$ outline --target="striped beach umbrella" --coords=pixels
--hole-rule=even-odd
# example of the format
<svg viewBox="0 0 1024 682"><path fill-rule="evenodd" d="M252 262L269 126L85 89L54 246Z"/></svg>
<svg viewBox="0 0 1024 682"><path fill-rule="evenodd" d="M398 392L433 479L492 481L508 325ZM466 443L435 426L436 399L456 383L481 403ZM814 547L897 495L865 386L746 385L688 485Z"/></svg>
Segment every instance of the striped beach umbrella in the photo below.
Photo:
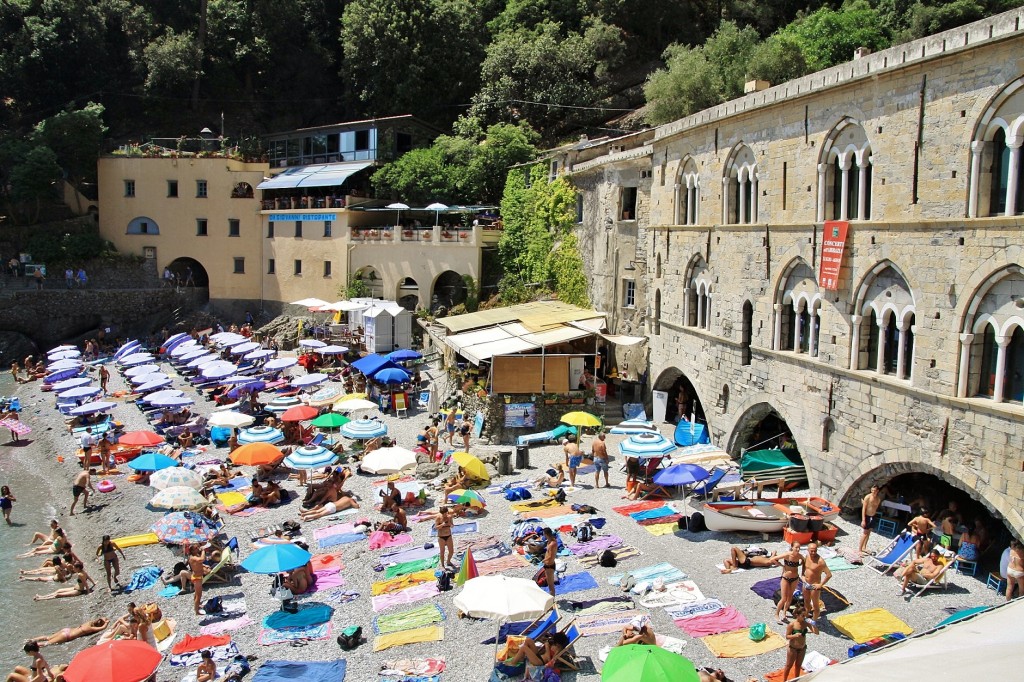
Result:
<svg viewBox="0 0 1024 682"><path fill-rule="evenodd" d="M113 357L116 360L121 358L133 352L137 348L141 347L141 343L137 340L129 340L118 348Z"/></svg>
<svg viewBox="0 0 1024 682"><path fill-rule="evenodd" d="M69 389L58 394L57 397L60 400L75 400L83 398L95 396L103 391L97 386L80 386L78 387Z"/></svg>
<svg viewBox="0 0 1024 682"><path fill-rule="evenodd" d="M167 488L158 492L149 502L149 506L155 509L178 510L194 510L206 506L211 503L197 491L189 487L183 486Z"/></svg>
<svg viewBox="0 0 1024 682"><path fill-rule="evenodd" d="M335 464L338 460L338 455L322 446L305 446L295 450L295 451L284 459L284 464L294 469L316 469Z"/></svg>
<svg viewBox="0 0 1024 682"><path fill-rule="evenodd" d="M297 363L297 358L291 357L287 357L283 358L279 358L269 361L264 365L264 369L270 371L276 371L286 369L296 365Z"/></svg>
<svg viewBox="0 0 1024 682"><path fill-rule="evenodd" d="M276 444L285 440L284 434L281 430L267 426L257 426L255 427L243 429L238 436L238 441L240 444L263 443Z"/></svg>
<svg viewBox="0 0 1024 682"><path fill-rule="evenodd" d="M619 451L622 456L640 458L664 456L676 450L677 446L659 433L643 433L631 435L619 445Z"/></svg>
<svg viewBox="0 0 1024 682"><path fill-rule="evenodd" d="M305 388L318 385L323 383L329 379L328 375L320 373L314 373L302 376L295 379L291 382L291 386L299 388Z"/></svg>
<svg viewBox="0 0 1024 682"><path fill-rule="evenodd" d="M160 372L160 368L159 365L151 363L138 365L128 368L123 374L128 377L132 377Z"/></svg>
<svg viewBox="0 0 1024 682"><path fill-rule="evenodd" d="M300 398L293 396L274 398L270 403L268 403L265 409L275 413L281 413L292 407L302 404Z"/></svg>
<svg viewBox="0 0 1024 682"><path fill-rule="evenodd" d="M308 396L306 400L307 404L313 407L319 407L332 404L338 400L342 394L342 388L335 386L325 386Z"/></svg>
<svg viewBox="0 0 1024 682"><path fill-rule="evenodd" d="M463 585L469 580L479 577L479 572L474 558L472 554L471 549L467 548L463 557L459 573L456 578L457 585Z"/></svg>
<svg viewBox="0 0 1024 682"><path fill-rule="evenodd" d="M171 467L163 468L154 472L150 478L150 486L160 490L180 486L189 487L199 491L203 488L205 483L202 475L195 470L176 467Z"/></svg>
<svg viewBox="0 0 1024 682"><path fill-rule="evenodd" d="M98 413L114 409L119 404L111 401L92 401L81 405L70 410L69 414L75 416L79 416Z"/></svg>
<svg viewBox="0 0 1024 682"><path fill-rule="evenodd" d="M79 377L56 382L52 387L55 392L61 392L91 384L93 380L87 377Z"/></svg>
<svg viewBox="0 0 1024 682"><path fill-rule="evenodd" d="M380 437L387 435L388 429L384 424L378 421L367 418L363 418L350 422L341 427L341 433L346 437L359 440L365 440Z"/></svg>

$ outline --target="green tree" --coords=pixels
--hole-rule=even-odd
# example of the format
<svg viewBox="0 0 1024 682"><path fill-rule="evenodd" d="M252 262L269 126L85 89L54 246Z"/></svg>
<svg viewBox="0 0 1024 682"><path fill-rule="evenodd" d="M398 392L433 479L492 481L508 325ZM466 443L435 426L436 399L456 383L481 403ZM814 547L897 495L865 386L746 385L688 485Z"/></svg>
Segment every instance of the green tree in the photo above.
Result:
<svg viewBox="0 0 1024 682"><path fill-rule="evenodd" d="M765 80L773 84L778 84L807 74L809 70L801 48L798 42L791 37L775 35L762 42L753 50L747 69L748 76L753 79Z"/></svg>
<svg viewBox="0 0 1024 682"><path fill-rule="evenodd" d="M36 126L34 136L43 144L52 149L68 183L80 191L84 183L95 178L97 161L107 129L103 120L104 106L91 102L81 109L65 111L42 121ZM77 206L80 213L82 206Z"/></svg>
<svg viewBox="0 0 1024 682"><path fill-rule="evenodd" d="M857 47L867 47L874 51L888 47L890 42L877 11L865 0L852 0L836 11L826 6L802 18L798 19L779 31L780 38L793 40L799 45L809 70L818 71L851 60Z"/></svg>
<svg viewBox="0 0 1024 682"><path fill-rule="evenodd" d="M202 71L202 54L197 47L195 36L192 32L176 33L171 27L166 32L157 38L144 49L144 57L147 69L145 84L147 90L154 94L169 94L177 92L184 86L192 83L198 73Z"/></svg>
<svg viewBox="0 0 1024 682"><path fill-rule="evenodd" d="M17 222L28 224L37 222L43 199L54 196L54 184L60 180L62 172L54 152L44 145L34 145L26 140L8 141L0 147L0 173L3 202L10 216Z"/></svg>

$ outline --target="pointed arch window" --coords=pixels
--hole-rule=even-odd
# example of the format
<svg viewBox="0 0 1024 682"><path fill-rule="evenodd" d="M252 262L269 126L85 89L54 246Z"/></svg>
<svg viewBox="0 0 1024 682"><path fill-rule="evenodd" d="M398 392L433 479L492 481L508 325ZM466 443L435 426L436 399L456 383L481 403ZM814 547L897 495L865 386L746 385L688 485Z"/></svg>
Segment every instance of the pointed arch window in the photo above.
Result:
<svg viewBox="0 0 1024 682"><path fill-rule="evenodd" d="M1024 161L1021 150L1024 139L1024 100L1021 96L1024 85L1024 76L1010 83L995 96L976 124L971 150L970 180L968 198L968 217L1011 215L1024 214Z"/></svg>
<svg viewBox="0 0 1024 682"><path fill-rule="evenodd" d="M754 154L748 146L740 144L731 152L723 178L723 205L722 209L723 222L727 224L748 224L758 222L758 166Z"/></svg>
<svg viewBox="0 0 1024 682"><path fill-rule="evenodd" d="M818 169L819 176L817 220L871 220L873 163L871 146L864 129L852 120L844 119L830 134L822 147L822 154Z"/></svg>

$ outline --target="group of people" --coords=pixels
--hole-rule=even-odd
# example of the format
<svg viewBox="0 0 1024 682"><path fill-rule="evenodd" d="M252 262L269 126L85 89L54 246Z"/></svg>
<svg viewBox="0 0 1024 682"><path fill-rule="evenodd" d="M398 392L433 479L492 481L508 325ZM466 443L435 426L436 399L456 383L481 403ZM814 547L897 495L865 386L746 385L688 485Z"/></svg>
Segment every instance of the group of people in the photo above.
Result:
<svg viewBox="0 0 1024 682"><path fill-rule="evenodd" d="M50 533L36 532L28 545L31 549L19 555L18 558L26 558L45 557L42 564L36 569L23 570L19 572L19 580L37 582L74 583L72 587L61 588L49 593L35 595L34 600L39 601L73 597L88 594L97 584L86 571L82 560L74 553L71 542L56 519L50 521ZM110 583L112 569L115 577L119 574L115 556L113 565L104 564L108 574L108 586ZM102 545L96 556L102 555Z"/></svg>
<svg viewBox="0 0 1024 682"><path fill-rule="evenodd" d="M67 289L72 289L76 287L81 288L85 288L88 283L88 279L86 271L84 267L80 267L76 270L71 267L65 269L64 275L65 283Z"/></svg>

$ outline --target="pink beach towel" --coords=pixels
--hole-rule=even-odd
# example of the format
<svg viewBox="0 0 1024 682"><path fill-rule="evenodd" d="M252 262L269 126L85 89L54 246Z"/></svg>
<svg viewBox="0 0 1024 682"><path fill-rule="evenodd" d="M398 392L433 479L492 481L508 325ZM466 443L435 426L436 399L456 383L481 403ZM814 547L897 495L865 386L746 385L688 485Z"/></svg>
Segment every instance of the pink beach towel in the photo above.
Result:
<svg viewBox="0 0 1024 682"><path fill-rule="evenodd" d="M677 626L692 637L696 638L728 632L749 627L748 620L732 606L727 606L713 613L674 621Z"/></svg>
<svg viewBox="0 0 1024 682"><path fill-rule="evenodd" d="M313 573L316 577L314 585L306 592L307 594L319 592L343 586L347 583L345 579L338 571L330 570L324 571L317 571Z"/></svg>
<svg viewBox="0 0 1024 682"><path fill-rule="evenodd" d="M355 523L345 523L341 524L336 524L322 528L314 529L314 538L318 540L336 535L342 535L355 533Z"/></svg>
<svg viewBox="0 0 1024 682"><path fill-rule="evenodd" d="M218 621L201 627L199 632L203 635L219 635L223 633L233 631L252 624L255 622L247 614L237 618Z"/></svg>
<svg viewBox="0 0 1024 682"><path fill-rule="evenodd" d="M392 547L397 547L407 545L412 543L412 535L404 533L393 536L389 533L385 531L375 531L369 535L369 549L373 550Z"/></svg>
<svg viewBox="0 0 1024 682"><path fill-rule="evenodd" d="M439 593L436 583L423 583L392 593L375 596L371 597L372 607L375 612L379 612L398 605L410 604L425 599L431 598L438 595Z"/></svg>
<svg viewBox="0 0 1024 682"><path fill-rule="evenodd" d="M514 569L526 567L531 565L524 557L518 554L510 554L512 555L503 556L477 563L477 570L480 576L499 574Z"/></svg>

